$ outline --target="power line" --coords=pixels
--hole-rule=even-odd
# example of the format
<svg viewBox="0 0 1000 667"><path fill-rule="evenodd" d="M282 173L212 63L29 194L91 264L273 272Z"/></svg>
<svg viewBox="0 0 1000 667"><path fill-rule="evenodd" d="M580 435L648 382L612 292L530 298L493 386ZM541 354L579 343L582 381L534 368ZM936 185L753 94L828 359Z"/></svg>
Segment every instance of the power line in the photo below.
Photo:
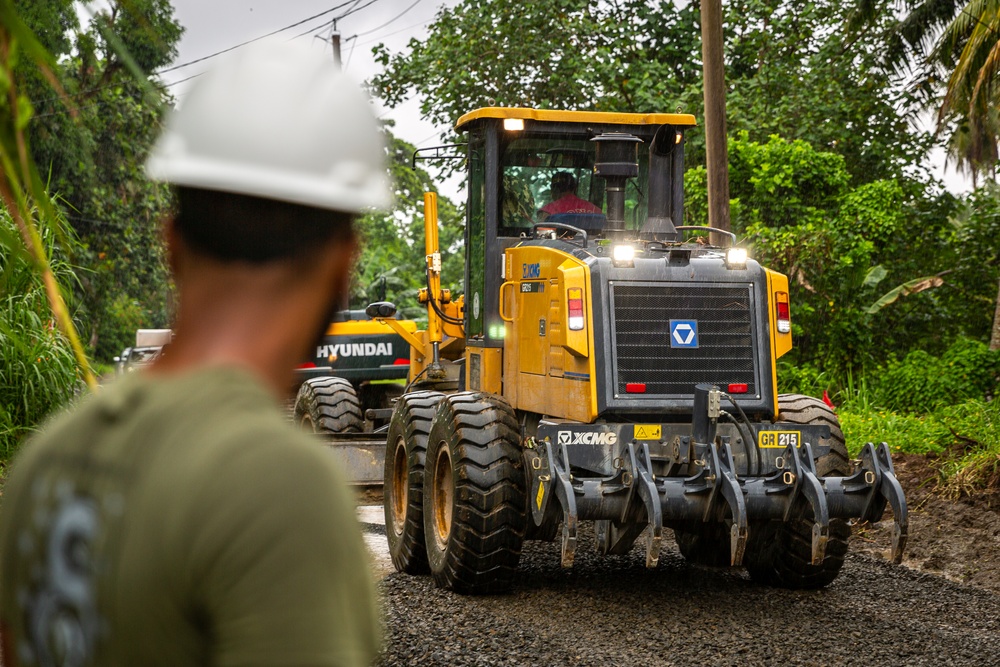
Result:
<svg viewBox="0 0 1000 667"><path fill-rule="evenodd" d="M352 14L362 10L370 6L379 0L371 0L363 5L353 8L342 15L335 20L343 19Z"/></svg>
<svg viewBox="0 0 1000 667"><path fill-rule="evenodd" d="M417 27L421 27L434 21L434 19L432 18L417 24L414 24L400 29L377 38L358 44L359 46L363 46L384 40L386 38Z"/></svg>
<svg viewBox="0 0 1000 667"><path fill-rule="evenodd" d="M400 13L391 19L377 27L367 31L353 35L353 38L356 38L367 35L382 29L399 19L411 10L423 0L416 0Z"/></svg>
<svg viewBox="0 0 1000 667"><path fill-rule="evenodd" d="M200 58L164 69L154 72L158 75L173 71L207 60L268 37L301 25L336 11L352 3L356 4L357 0L349 0L322 12L276 30ZM371 4L378 0L372 0L367 4ZM339 18L348 15L350 11Z"/></svg>
<svg viewBox="0 0 1000 667"><path fill-rule="evenodd" d="M320 31L324 29L332 26L332 22L324 22L318 26L311 28L292 37L289 41L294 40L309 34Z"/></svg>

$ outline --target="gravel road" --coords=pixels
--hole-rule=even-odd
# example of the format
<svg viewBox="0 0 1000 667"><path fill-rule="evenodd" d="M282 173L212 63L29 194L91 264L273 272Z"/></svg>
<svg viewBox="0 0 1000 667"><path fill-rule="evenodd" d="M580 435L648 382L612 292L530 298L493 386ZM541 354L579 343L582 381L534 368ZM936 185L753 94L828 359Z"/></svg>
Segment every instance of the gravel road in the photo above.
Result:
<svg viewBox="0 0 1000 667"><path fill-rule="evenodd" d="M647 571L640 548L626 556L598 557L583 533L573 570L559 567L557 544L527 542L521 563L522 578L511 595L475 598L459 596L436 588L431 579L390 573L380 581L387 627L382 665L740 665L935 665L1000 665L1000 595L923 574L864 555L851 555L840 577L826 590L801 592L772 589L753 584L744 573L689 566L673 548L664 551L657 569ZM379 551L379 528L374 508L365 521L370 548ZM386 573L384 557L376 572Z"/></svg>

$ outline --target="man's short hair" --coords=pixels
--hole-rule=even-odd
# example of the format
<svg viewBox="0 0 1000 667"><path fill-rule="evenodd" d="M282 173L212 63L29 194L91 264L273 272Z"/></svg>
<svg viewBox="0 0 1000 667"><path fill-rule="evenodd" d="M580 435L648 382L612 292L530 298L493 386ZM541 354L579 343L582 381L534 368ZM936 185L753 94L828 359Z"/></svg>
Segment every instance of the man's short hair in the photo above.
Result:
<svg viewBox="0 0 1000 667"><path fill-rule="evenodd" d="M577 182L575 177L569 172L561 171L556 173L552 176L551 183L551 190L554 192L565 192L567 191L576 192Z"/></svg>
<svg viewBox="0 0 1000 667"><path fill-rule="evenodd" d="M352 223L354 216L348 213L240 194L186 187L177 187L178 210L175 217L175 225L183 238L196 252L221 261L239 261L259 263L302 257L337 237L348 239L353 235Z"/></svg>

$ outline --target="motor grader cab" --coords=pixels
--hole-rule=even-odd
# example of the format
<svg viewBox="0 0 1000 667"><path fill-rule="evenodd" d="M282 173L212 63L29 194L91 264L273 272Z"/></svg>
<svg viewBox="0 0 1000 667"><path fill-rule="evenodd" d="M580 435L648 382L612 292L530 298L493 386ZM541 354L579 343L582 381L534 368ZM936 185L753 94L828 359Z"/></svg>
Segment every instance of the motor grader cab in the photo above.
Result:
<svg viewBox="0 0 1000 667"><path fill-rule="evenodd" d="M648 566L656 566L665 530L673 529L680 551L690 560L715 565L745 565L754 579L779 586L813 588L825 585L837 576L846 554L850 518L878 521L888 502L897 523L892 558L899 561L906 537L908 511L885 444L865 447L857 464L850 461L835 414L820 400L778 393L775 361L792 348L787 277L758 265L728 234L714 230L711 239L684 240L693 230L683 225L684 138L695 118L682 114L631 114L484 108L461 117L456 128L467 136L468 187L464 305L440 290L434 197L428 196L427 288L420 293L430 318L428 329L412 335L410 388L395 404L387 434L384 479L387 538L395 568L412 573L430 571L439 584L468 594L501 591L511 586L524 539L559 540L563 566L572 565L580 521L593 521L600 553L624 554L642 537ZM391 304L374 304L368 311L393 327Z"/></svg>

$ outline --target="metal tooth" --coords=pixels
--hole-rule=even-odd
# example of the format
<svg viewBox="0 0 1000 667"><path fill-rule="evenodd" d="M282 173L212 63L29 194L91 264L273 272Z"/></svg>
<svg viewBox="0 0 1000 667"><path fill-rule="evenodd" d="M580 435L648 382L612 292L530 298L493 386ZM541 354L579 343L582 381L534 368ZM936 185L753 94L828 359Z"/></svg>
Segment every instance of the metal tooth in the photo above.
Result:
<svg viewBox="0 0 1000 667"><path fill-rule="evenodd" d="M829 529L828 525L822 525L818 523L814 523L812 529L812 565L821 565L825 557L825 551L829 537Z"/></svg>
<svg viewBox="0 0 1000 667"><path fill-rule="evenodd" d="M571 568L574 562L577 543L576 527L576 516L564 516L562 535L561 554L561 566L565 568Z"/></svg>

